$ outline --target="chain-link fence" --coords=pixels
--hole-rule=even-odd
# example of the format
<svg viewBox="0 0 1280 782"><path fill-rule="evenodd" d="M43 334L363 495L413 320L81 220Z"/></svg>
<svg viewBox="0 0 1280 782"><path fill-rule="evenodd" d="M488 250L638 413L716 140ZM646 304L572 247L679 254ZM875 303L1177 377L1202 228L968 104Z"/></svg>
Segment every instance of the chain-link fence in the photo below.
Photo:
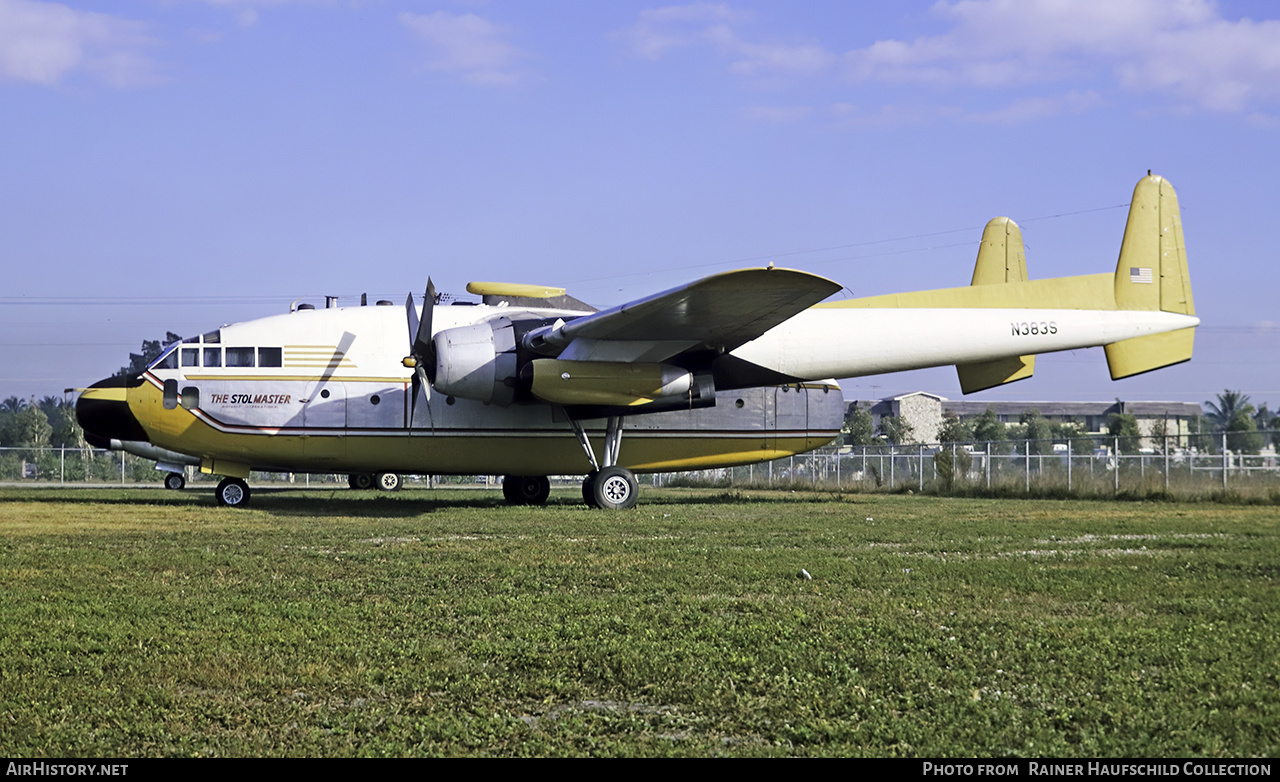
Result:
<svg viewBox="0 0 1280 782"><path fill-rule="evenodd" d="M119 451L112 452L87 448L32 448L0 447L0 483L11 485L148 486L159 485L167 473L157 469L155 461ZM254 472L251 479L256 483L273 483L307 485L347 484L347 475L275 473ZM221 477L201 474L198 468L188 467L182 473L188 482L207 482L211 488Z"/></svg>
<svg viewBox="0 0 1280 782"><path fill-rule="evenodd" d="M1052 440L1013 440L977 442L833 447L757 465L669 474L655 478L656 485L709 484L772 487L814 486L834 489L948 491L976 488L1045 492L1057 490L1086 493L1154 492L1187 493L1222 490L1243 491L1258 489L1264 494L1280 492L1280 461L1271 445L1251 453L1234 446L1241 433L1220 432L1200 435L1124 437L1106 435ZM1275 442L1275 431L1249 433L1263 443Z"/></svg>
<svg viewBox="0 0 1280 782"><path fill-rule="evenodd" d="M1042 492L1059 490L1084 493L1156 492L1189 493L1224 490L1265 495L1280 492L1280 461L1271 445L1250 454L1238 445L1240 433L1222 432L1200 435L1125 437L1103 435L1067 439L831 447L783 459L738 467L653 475L653 485L724 485L785 488L808 486L824 489L950 491L976 488ZM153 461L125 453L73 448L0 448L0 482L12 485L159 485L164 477ZM250 480L256 484L331 487L348 485L346 474L254 473ZM410 476L407 482L428 487L442 485L498 485L498 476ZM188 467L184 474L188 484L215 483L218 479ZM1248 433L1265 444L1277 441L1276 432ZM567 476L556 485L580 482L578 477Z"/></svg>

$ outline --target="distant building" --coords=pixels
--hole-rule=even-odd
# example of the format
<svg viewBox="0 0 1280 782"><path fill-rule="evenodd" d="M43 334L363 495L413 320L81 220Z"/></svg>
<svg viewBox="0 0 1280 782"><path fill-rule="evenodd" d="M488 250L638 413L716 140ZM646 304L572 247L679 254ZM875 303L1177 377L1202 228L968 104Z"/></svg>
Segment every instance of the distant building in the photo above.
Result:
<svg viewBox="0 0 1280 782"><path fill-rule="evenodd" d="M1035 409L1050 422L1079 424L1083 435L1106 434L1108 420L1112 414L1131 414L1137 419L1140 431L1145 437L1165 431L1168 435L1185 435L1190 433L1190 422L1202 415L1201 407L1196 403L1146 401L1074 402L1027 401L955 401L925 392L914 392L878 400L861 400L850 403L871 413L877 431L881 431L881 419L886 416L904 416L913 429L910 442L925 443L937 442L944 412L954 413L963 420L976 418L989 409L1004 423L1017 424L1025 411Z"/></svg>

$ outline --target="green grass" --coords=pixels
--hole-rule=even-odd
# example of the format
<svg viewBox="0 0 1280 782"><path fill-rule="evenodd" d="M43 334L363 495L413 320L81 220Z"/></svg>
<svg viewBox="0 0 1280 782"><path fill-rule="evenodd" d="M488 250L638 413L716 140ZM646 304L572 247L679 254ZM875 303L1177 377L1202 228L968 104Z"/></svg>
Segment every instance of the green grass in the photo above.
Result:
<svg viewBox="0 0 1280 782"><path fill-rule="evenodd" d="M404 491L392 496L342 491L258 491L249 510L216 509L207 490L0 490L0 752L13 756L468 755L1274 756L1280 752L1280 516L1274 508L1220 504L974 499L675 489L645 491L640 508L619 514L590 511L560 490L547 508L507 508L493 491Z"/></svg>

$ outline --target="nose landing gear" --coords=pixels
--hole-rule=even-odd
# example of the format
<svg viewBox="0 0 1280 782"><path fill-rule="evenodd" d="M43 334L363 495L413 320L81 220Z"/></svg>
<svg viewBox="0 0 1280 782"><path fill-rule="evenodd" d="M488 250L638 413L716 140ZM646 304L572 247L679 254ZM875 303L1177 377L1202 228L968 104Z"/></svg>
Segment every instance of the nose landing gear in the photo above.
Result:
<svg viewBox="0 0 1280 782"><path fill-rule="evenodd" d="M215 495L219 505L229 507L239 507L248 503L250 496L250 490L246 482L242 479L229 477L222 480L218 485L215 491Z"/></svg>

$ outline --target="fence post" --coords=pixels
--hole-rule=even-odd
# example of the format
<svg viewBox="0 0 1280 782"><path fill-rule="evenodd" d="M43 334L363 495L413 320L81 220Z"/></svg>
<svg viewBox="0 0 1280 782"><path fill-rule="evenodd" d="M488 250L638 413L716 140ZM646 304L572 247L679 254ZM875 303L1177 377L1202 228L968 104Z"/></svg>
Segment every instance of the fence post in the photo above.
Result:
<svg viewBox="0 0 1280 782"><path fill-rule="evenodd" d="M1162 446L1164 453L1164 482L1166 493L1168 493L1170 486L1170 480L1169 475L1170 465L1169 438L1166 432L1163 436Z"/></svg>
<svg viewBox="0 0 1280 782"><path fill-rule="evenodd" d="M1070 492L1072 489L1072 438L1068 437L1067 440L1067 471L1068 491Z"/></svg>
<svg viewBox="0 0 1280 782"><path fill-rule="evenodd" d="M991 441L986 441L986 448L985 462L986 472L986 488L991 489Z"/></svg>
<svg viewBox="0 0 1280 782"><path fill-rule="evenodd" d="M1115 466L1114 467L1114 492L1118 494L1119 486L1120 462L1120 451L1118 443L1118 435L1113 438L1113 450Z"/></svg>
<svg viewBox="0 0 1280 782"><path fill-rule="evenodd" d="M919 446L919 474L918 491L923 492L923 460L924 446L922 442Z"/></svg>
<svg viewBox="0 0 1280 782"><path fill-rule="evenodd" d="M1229 464L1229 460L1227 448L1227 436L1225 431L1221 432L1222 452L1222 485L1224 492L1227 488L1227 475Z"/></svg>
<svg viewBox="0 0 1280 782"><path fill-rule="evenodd" d="M65 444L60 447L60 485L65 485Z"/></svg>
<svg viewBox="0 0 1280 782"><path fill-rule="evenodd" d="M1030 441L1029 439L1024 442L1024 452L1025 492L1029 493L1030 460Z"/></svg>

